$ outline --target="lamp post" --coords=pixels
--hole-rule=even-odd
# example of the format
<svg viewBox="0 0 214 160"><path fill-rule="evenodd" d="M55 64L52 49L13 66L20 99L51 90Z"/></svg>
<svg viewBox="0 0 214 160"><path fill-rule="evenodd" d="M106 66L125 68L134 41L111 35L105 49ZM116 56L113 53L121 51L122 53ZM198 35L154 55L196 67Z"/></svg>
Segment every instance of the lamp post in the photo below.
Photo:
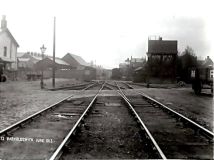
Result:
<svg viewBox="0 0 214 160"><path fill-rule="evenodd" d="M42 65L41 79L40 86L41 84L41 89L45 88L44 87L43 76L44 65ZM45 46L44 45L43 43L42 47L40 47L42 55L42 61L44 58L44 53L46 50ZM41 64L42 64L42 63L41 62Z"/></svg>

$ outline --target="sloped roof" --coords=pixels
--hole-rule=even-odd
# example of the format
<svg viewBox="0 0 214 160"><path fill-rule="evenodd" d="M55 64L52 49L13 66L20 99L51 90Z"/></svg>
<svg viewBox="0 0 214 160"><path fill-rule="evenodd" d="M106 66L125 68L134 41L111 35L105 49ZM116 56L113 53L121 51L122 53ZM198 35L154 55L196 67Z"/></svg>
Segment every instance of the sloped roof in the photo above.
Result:
<svg viewBox="0 0 214 160"><path fill-rule="evenodd" d="M149 40L148 43L148 54L177 54L177 41L175 40Z"/></svg>
<svg viewBox="0 0 214 160"><path fill-rule="evenodd" d="M32 56L34 58L39 61L40 60L42 60L42 57ZM45 56L45 58L46 58L46 57Z"/></svg>
<svg viewBox="0 0 214 160"><path fill-rule="evenodd" d="M71 56L81 65L84 66L90 66L90 64L89 64L81 57L80 56L69 53L67 54Z"/></svg>
<svg viewBox="0 0 214 160"><path fill-rule="evenodd" d="M52 57L45 57L44 59L39 61L35 64L35 68L37 69L41 69L44 68L42 69L48 68L53 66L53 61ZM70 69L73 67L71 66L70 65L59 58L55 58L55 65L57 69Z"/></svg>
<svg viewBox="0 0 214 160"><path fill-rule="evenodd" d="M55 63L63 65L70 65L68 63L61 59L56 57L55 59ZM53 57L47 57L50 59L53 61Z"/></svg>
<svg viewBox="0 0 214 160"><path fill-rule="evenodd" d="M19 46L19 45L9 30L10 29L5 28L7 29L0 29L0 35L5 32L9 33L8 34L17 46L18 48Z"/></svg>
<svg viewBox="0 0 214 160"><path fill-rule="evenodd" d="M213 66L213 61L208 57L205 61L203 65L206 66Z"/></svg>
<svg viewBox="0 0 214 160"><path fill-rule="evenodd" d="M128 66L128 64L126 63L120 63L119 66L119 68L127 68Z"/></svg>
<svg viewBox="0 0 214 160"><path fill-rule="evenodd" d="M18 58L21 57L27 53L25 52L17 52L17 56Z"/></svg>
<svg viewBox="0 0 214 160"><path fill-rule="evenodd" d="M19 53L18 52L17 57L26 58L32 58L37 61L42 60L42 56L35 56L30 54L26 52L27 53Z"/></svg>
<svg viewBox="0 0 214 160"><path fill-rule="evenodd" d="M213 63L214 64L211 58L210 59L208 55L207 58L204 60L198 60L198 64L203 67L213 67Z"/></svg>
<svg viewBox="0 0 214 160"><path fill-rule="evenodd" d="M30 58L23 58L19 57L18 60L18 61L22 62L26 62L30 60Z"/></svg>

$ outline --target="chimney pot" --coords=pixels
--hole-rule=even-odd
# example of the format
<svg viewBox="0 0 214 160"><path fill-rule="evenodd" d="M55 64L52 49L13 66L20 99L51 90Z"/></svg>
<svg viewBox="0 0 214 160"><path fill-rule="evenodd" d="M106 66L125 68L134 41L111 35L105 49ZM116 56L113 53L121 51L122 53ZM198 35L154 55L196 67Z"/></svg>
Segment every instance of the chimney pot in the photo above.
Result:
<svg viewBox="0 0 214 160"><path fill-rule="evenodd" d="M6 17L5 15L2 16L1 25L1 29L6 29L7 28L7 24Z"/></svg>

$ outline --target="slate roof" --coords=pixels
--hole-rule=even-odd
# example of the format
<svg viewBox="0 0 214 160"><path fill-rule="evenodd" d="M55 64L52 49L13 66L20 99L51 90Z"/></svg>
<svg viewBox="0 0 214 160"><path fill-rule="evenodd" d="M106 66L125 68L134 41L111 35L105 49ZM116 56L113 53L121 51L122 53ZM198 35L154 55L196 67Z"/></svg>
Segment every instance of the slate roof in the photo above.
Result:
<svg viewBox="0 0 214 160"><path fill-rule="evenodd" d="M171 40L149 40L148 43L148 54L177 54L177 41L173 40L175 41Z"/></svg>
<svg viewBox="0 0 214 160"><path fill-rule="evenodd" d="M36 60L37 61L38 61L42 60L42 56L36 56L26 52L25 53L21 52L18 52L17 55L17 57L24 58L32 58ZM44 57L47 57L45 54Z"/></svg>
<svg viewBox="0 0 214 160"><path fill-rule="evenodd" d="M19 57L18 60L18 61L22 62L26 62L30 60L30 58L23 58Z"/></svg>
<svg viewBox="0 0 214 160"><path fill-rule="evenodd" d="M17 46L18 48L19 46L19 45L9 30L10 29L5 28L7 29L1 29L0 27L0 35L4 33L5 32L7 32L10 37L14 42Z"/></svg>
<svg viewBox="0 0 214 160"><path fill-rule="evenodd" d="M214 64L212 60L208 55L207 58L204 60L198 60L198 64L202 67L207 67L205 68L209 67L213 67Z"/></svg>
<svg viewBox="0 0 214 160"><path fill-rule="evenodd" d="M27 53L25 52L17 52L17 56L18 58L21 57Z"/></svg>
<svg viewBox="0 0 214 160"><path fill-rule="evenodd" d="M53 63L52 57L45 57L43 60L39 61L35 64L35 68L40 69L45 68L52 67ZM70 69L73 67L71 66L67 63L59 58L55 58L55 64L57 69Z"/></svg>
<svg viewBox="0 0 214 160"><path fill-rule="evenodd" d="M90 66L90 64L89 64L81 57L80 56L69 53L68 54L74 58L80 65L85 66Z"/></svg>
<svg viewBox="0 0 214 160"><path fill-rule="evenodd" d="M56 57L55 59L55 63L62 65L71 65L69 64L63 60L59 58ZM47 57L50 59L53 61L53 58L51 57Z"/></svg>

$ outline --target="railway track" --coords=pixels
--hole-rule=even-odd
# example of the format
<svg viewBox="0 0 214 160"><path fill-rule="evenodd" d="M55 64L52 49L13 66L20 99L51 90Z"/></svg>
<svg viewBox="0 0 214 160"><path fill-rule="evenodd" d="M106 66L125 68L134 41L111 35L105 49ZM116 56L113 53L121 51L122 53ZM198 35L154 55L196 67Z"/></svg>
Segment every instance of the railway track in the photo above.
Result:
<svg viewBox="0 0 214 160"><path fill-rule="evenodd" d="M1 131L0 132L0 158L8 159L77 159L82 158L86 159L117 158L161 159L172 158L182 158L213 159L213 147L212 142L214 134L192 121L144 94L131 90L121 89L117 83L113 84L108 82L106 83L99 83L92 89L98 90L96 94L93 98L87 97L75 99L70 96L47 108ZM114 90L114 94L110 96L103 96L100 92L103 88ZM130 89L133 87L128 84L122 83L119 85ZM130 90L133 93L129 94Z"/></svg>
<svg viewBox="0 0 214 160"><path fill-rule="evenodd" d="M64 99L36 113L8 127L0 132L0 158L7 159L48 159L65 138L68 132L70 133L71 126L75 126L75 130L74 128L72 132L73 135L78 127L77 121L79 123L85 115L96 99L97 95L101 89L100 89L93 99L91 97L87 97L75 99L72 99L72 96L67 97Z"/></svg>
<svg viewBox="0 0 214 160"><path fill-rule="evenodd" d="M98 83L100 82L87 82L89 83L85 83L73 85L67 86L62 86L57 88L47 89L52 91L65 90L87 90L91 88L95 87L100 84Z"/></svg>
<svg viewBox="0 0 214 160"><path fill-rule="evenodd" d="M47 89L50 90L54 91L65 90L96 90L100 88L104 82L102 81L98 81L94 82L91 82L80 84L68 86L64 86L52 89ZM107 86L109 85L105 85L103 89L104 90L112 90Z"/></svg>
<svg viewBox="0 0 214 160"><path fill-rule="evenodd" d="M138 126L139 123L135 122L136 117L132 116L129 112L130 110L125 106L129 104L126 100L124 96L120 93L115 92L115 96L98 96L96 101L93 105L91 112L84 121L84 124L79 127L80 131L78 135L69 142L65 141L51 159L52 160L58 158L61 154L60 159L79 159L81 158L86 159L90 158L91 159L126 158L161 158L165 159L164 155L158 146L152 138L153 144L146 142L151 140L147 137L148 130L146 134L142 133L142 128L145 129L147 128L141 124ZM62 145L67 144L66 151L62 152ZM137 121L141 121L139 117L137 117ZM153 136L148 135L151 139ZM128 104L124 104L125 101Z"/></svg>
<svg viewBox="0 0 214 160"><path fill-rule="evenodd" d="M143 93L138 92L134 91L129 95L127 90L120 90L125 96L129 102L134 108L151 133L163 152L167 158L198 159L213 159L213 141L214 133L210 131L193 121L179 113L164 105Z"/></svg>
<svg viewBox="0 0 214 160"><path fill-rule="evenodd" d="M135 158L158 158L159 156L153 150L148 152L148 146L145 145L141 134L141 130L133 120L128 112L127 108L120 102L125 98L116 96L116 97L98 97L99 92L104 87L104 83L101 88L91 101L90 98L83 98L73 99L68 97L58 103L55 104L7 128L0 132L1 139L0 148L0 157L6 159L57 159L65 156L71 157L65 154L72 148L77 149L78 146L70 147L70 144L74 144L72 140L80 138L75 136L82 127L86 129L96 127L96 121L100 126L99 120L107 123L103 126L106 131L111 131L107 135L107 141L105 144L109 151L107 156L112 155L108 158L128 158L126 157ZM92 121L91 122L85 119L87 115L92 116ZM101 130L99 133L100 137L104 138L101 134L106 132ZM112 120L112 123L108 124L108 120ZM99 116L108 113L105 117ZM115 129L111 130L111 129L113 124ZM93 114L88 114L90 110ZM96 134L92 134L92 136L97 136ZM106 151L104 147L103 153ZM120 130L117 128L121 126ZM108 137L110 135L114 137ZM132 137L130 142L130 136ZM96 152L97 155L100 152ZM94 109L92 110L92 105ZM115 152L115 154L111 154Z"/></svg>
<svg viewBox="0 0 214 160"><path fill-rule="evenodd" d="M117 90L118 88L114 83L107 81L105 84L105 86L107 86L112 90Z"/></svg>
<svg viewBox="0 0 214 160"><path fill-rule="evenodd" d="M121 88L119 89L133 89L133 87L126 82L121 82L119 83L116 84Z"/></svg>

